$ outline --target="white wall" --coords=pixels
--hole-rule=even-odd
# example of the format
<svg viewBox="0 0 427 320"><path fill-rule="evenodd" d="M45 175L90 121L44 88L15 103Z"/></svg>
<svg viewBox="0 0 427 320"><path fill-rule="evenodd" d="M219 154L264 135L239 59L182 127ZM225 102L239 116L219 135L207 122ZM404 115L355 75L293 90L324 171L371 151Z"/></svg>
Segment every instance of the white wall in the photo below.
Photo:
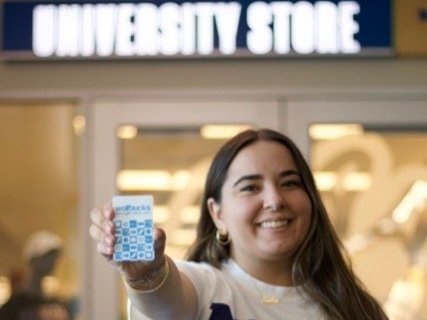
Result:
<svg viewBox="0 0 427 320"><path fill-rule="evenodd" d="M12 62L0 61L0 98L18 98L31 96L46 97L86 97L95 95L136 94L158 92L180 92L181 90L234 92L239 91L279 96L301 93L308 97L318 92L337 93L353 92L372 93L383 91L401 93L406 92L427 93L427 59L370 58L350 59L345 58L332 60L324 58L304 59L274 59L187 60L100 61L33 62Z"/></svg>

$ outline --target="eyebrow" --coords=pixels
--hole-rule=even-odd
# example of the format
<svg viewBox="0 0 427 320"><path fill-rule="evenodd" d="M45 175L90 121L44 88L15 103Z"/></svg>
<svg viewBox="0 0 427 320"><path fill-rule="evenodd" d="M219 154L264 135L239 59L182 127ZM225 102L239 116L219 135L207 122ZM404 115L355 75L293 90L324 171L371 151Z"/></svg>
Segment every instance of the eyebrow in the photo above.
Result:
<svg viewBox="0 0 427 320"><path fill-rule="evenodd" d="M258 180L262 178L262 175L256 174L252 174L250 175L245 175L241 177L234 182L233 187L234 187L240 183L241 182L247 180ZM279 175L281 178L293 175L298 175L296 176L300 177L300 173L297 171L293 169L289 169L289 170L282 171Z"/></svg>

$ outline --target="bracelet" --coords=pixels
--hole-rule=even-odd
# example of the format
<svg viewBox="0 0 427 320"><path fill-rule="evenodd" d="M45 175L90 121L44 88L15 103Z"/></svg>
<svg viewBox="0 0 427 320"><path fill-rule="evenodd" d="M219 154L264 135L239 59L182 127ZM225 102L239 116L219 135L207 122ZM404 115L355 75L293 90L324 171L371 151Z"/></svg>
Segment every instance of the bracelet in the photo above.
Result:
<svg viewBox="0 0 427 320"><path fill-rule="evenodd" d="M166 257L164 264L159 268L150 273L149 276L142 279L133 280L125 279L125 282L133 289L141 292L142 293L149 293L154 292L158 290L163 286L167 279L169 275L170 271L169 263ZM160 283L159 281L160 278Z"/></svg>

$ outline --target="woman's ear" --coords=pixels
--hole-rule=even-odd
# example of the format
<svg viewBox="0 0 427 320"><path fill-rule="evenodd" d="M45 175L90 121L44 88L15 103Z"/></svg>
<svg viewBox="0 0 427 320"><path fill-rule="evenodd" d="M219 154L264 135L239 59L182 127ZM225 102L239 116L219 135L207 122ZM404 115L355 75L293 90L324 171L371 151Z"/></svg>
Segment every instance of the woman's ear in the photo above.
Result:
<svg viewBox="0 0 427 320"><path fill-rule="evenodd" d="M220 204L216 202L213 198L209 198L207 201L207 206L210 214L217 228L217 229L222 230L224 229L224 223L222 220L221 209Z"/></svg>

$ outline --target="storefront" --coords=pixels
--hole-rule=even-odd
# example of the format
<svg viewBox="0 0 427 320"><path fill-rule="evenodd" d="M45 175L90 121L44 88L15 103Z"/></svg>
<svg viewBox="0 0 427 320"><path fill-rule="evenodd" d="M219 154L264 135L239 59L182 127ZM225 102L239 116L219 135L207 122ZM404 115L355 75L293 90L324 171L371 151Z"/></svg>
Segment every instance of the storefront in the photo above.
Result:
<svg viewBox="0 0 427 320"><path fill-rule="evenodd" d="M11 44L0 63L0 116L3 148L10 151L3 161L2 176L6 177L0 191L2 217L0 230L12 250L2 250L10 261L20 262L19 251L27 233L42 227L54 229L65 238L67 250L57 278L65 285L61 293L79 300L79 314L82 319L119 319L124 313L124 298L118 277L111 267L96 254L88 233L90 209L103 203L116 193L154 193L157 222L170 233L169 251L179 258L194 235L201 180L212 155L225 137L208 138L200 131L208 125L268 127L287 133L296 141L310 161L334 223L353 257L355 269L375 296L395 315L405 312L415 319L424 319L427 313L426 246L426 190L427 176L425 144L427 140L427 61L425 56L400 56L389 24L383 29L380 19L372 30L360 19L364 9L381 10L361 1L333 1L324 7L303 1L281 2L283 7L257 2L266 20L251 18L251 3L234 3L234 10L223 11L212 2L211 13L195 6L183 8L180 2L144 7L119 5L100 8L94 4L63 8L58 5L47 7L31 5L30 17L43 16L38 28L46 28L46 22L63 15L47 38L34 35L35 42ZM135 24L138 20L122 18L145 10L159 16L186 12L190 17L200 15L214 19L218 34L209 39L209 22L202 38L209 41L196 41L198 33L190 33L184 42L165 41L170 46L162 46L161 34L151 32L153 43L110 39L104 35L125 34L135 26L131 24L103 33L101 27L92 33L93 38L103 42L91 42L70 31L71 44L54 37L64 31L63 21L91 21L72 18L81 15L94 16L100 9ZM338 32L335 24L317 25L315 30L336 31L332 39L312 34L304 42L297 36L303 26L295 22L294 36L283 42L283 34L292 34L291 30L274 29L271 24L292 15L280 15L288 7L297 22L311 12L313 24L326 14L337 24L344 15L352 18L347 30ZM159 174L166 178L163 186L128 184L136 175ZM374 45L359 35L364 33L383 32ZM252 41L263 30L269 42ZM165 22L163 26L173 34L181 34ZM417 20L423 7L421 3L413 13ZM383 8L392 10L390 1L383 1ZM232 20L247 21L246 29ZM0 276L6 276L11 262ZM33 183L27 177L45 184ZM386 18L391 24L391 12Z"/></svg>

